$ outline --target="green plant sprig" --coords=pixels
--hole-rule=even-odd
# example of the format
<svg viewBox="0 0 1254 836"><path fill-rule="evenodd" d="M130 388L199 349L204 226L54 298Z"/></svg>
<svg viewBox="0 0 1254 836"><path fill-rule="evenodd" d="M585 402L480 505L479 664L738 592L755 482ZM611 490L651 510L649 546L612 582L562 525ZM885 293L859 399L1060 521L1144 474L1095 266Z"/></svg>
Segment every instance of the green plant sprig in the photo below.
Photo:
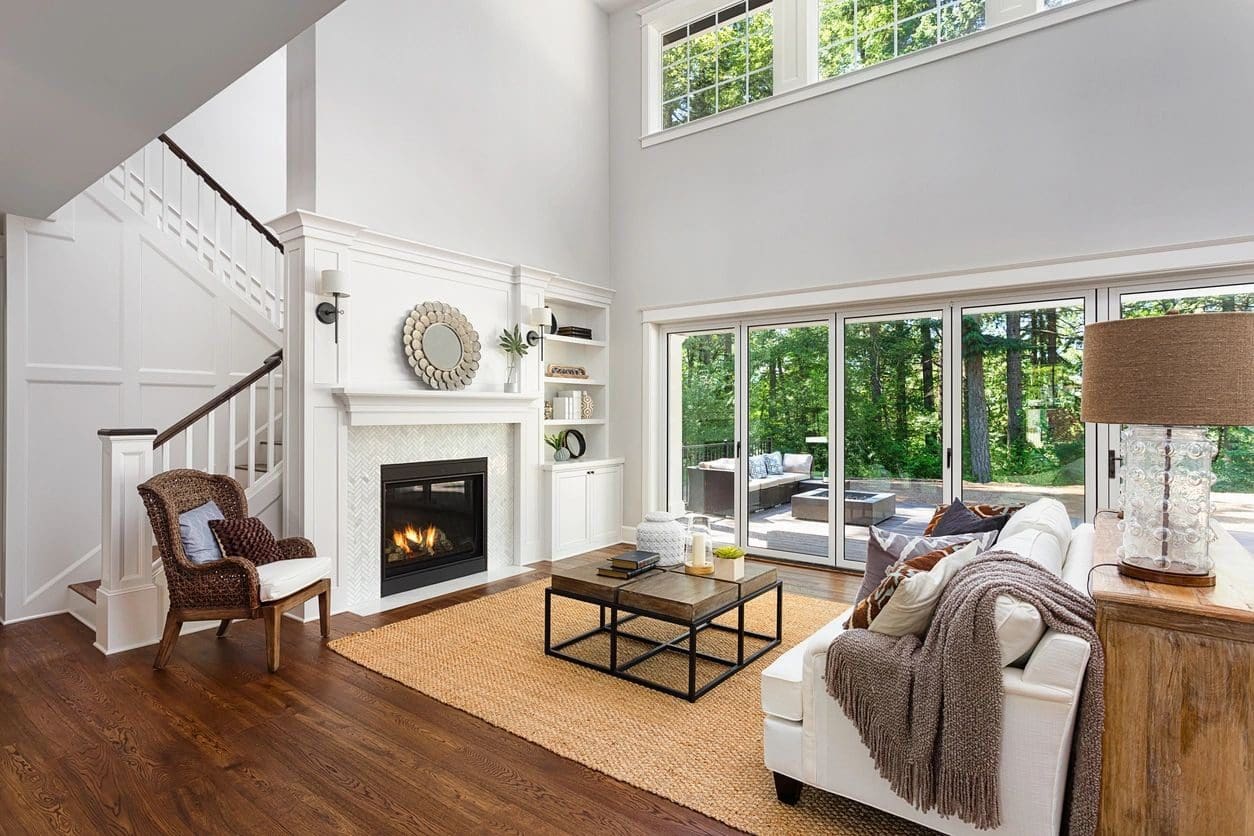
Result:
<svg viewBox="0 0 1254 836"><path fill-rule="evenodd" d="M526 343L521 334L519 326L515 324L512 329L504 329L500 335L499 346L505 353L521 358L528 353L529 347Z"/></svg>
<svg viewBox="0 0 1254 836"><path fill-rule="evenodd" d="M552 448L555 452L563 448L565 444L566 431L562 431L552 435L545 435L545 443Z"/></svg>

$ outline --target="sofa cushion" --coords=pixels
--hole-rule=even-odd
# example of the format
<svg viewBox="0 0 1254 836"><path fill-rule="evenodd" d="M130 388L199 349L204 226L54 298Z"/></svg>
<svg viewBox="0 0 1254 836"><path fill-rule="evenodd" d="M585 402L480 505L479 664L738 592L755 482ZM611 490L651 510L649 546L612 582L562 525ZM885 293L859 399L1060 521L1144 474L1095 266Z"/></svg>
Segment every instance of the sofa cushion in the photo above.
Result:
<svg viewBox="0 0 1254 836"><path fill-rule="evenodd" d="M209 501L179 515L179 531L184 553L191 563L202 564L220 560L223 556L218 543L209 525L211 521L224 519L223 513L214 501Z"/></svg>
<svg viewBox="0 0 1254 836"><path fill-rule="evenodd" d="M871 622L883 609L896 591L905 580L915 574L928 572L942 559L961 548L961 544L954 544L893 564L885 573L883 580L864 597L857 601L848 620L845 624L846 628L868 628Z"/></svg>
<svg viewBox="0 0 1254 836"><path fill-rule="evenodd" d="M760 479L765 478L768 474L764 455L755 455L748 458L748 472L750 479Z"/></svg>
<svg viewBox="0 0 1254 836"><path fill-rule="evenodd" d="M1009 537L999 538L994 548L998 551L1010 551L1035 561L1055 575L1061 576L1063 557L1056 538L1053 534L1036 529L1025 529Z"/></svg>
<svg viewBox="0 0 1254 836"><path fill-rule="evenodd" d="M931 533L935 536L992 531L1000 531L1009 520L1009 515L982 516L970 509L956 498L937 522Z"/></svg>
<svg viewBox="0 0 1254 836"><path fill-rule="evenodd" d="M1062 574L1063 580L1081 592L1088 593L1088 576L1093 564L1095 539L1095 527L1089 522L1075 528L1064 560Z"/></svg>
<svg viewBox="0 0 1254 836"><path fill-rule="evenodd" d="M1072 532L1071 521L1064 505L1058 500L1048 497L1044 497L1015 512L998 537L998 541L1012 537L1022 531L1032 529L1046 532L1055 537L1058 543L1060 555L1065 555L1068 549Z"/></svg>
<svg viewBox="0 0 1254 836"><path fill-rule="evenodd" d="M994 621L995 633L999 646L1001 665L1005 667L1013 664L1020 665L1024 662L1044 634L1046 628L1040 613L1034 605L1022 601L1010 595L1001 594L995 600Z"/></svg>
<svg viewBox="0 0 1254 836"><path fill-rule="evenodd" d="M783 457L781 453L777 451L765 454L764 462L766 466L767 474L771 476L779 475L783 473Z"/></svg>
<svg viewBox="0 0 1254 836"><path fill-rule="evenodd" d="M874 533L875 526L872 526L872 535L868 538L866 558L862 583L855 597L855 601L863 600L875 589L884 578L887 570L898 560L882 546Z"/></svg>
<svg viewBox="0 0 1254 836"><path fill-rule="evenodd" d="M736 461L734 458L722 458L703 462L699 464L700 469L713 470L720 470L731 471L735 469Z"/></svg>
<svg viewBox="0 0 1254 836"><path fill-rule="evenodd" d="M964 566L979 554L979 544L972 541L956 551L941 558L932 569L905 577L869 626L871 631L893 636L903 636L909 634L922 635L926 633L944 588L952 577Z"/></svg>
<svg viewBox="0 0 1254 836"><path fill-rule="evenodd" d="M1020 504L1005 505L969 502L964 502L965 507L980 517L993 517L1012 514L1025 506ZM938 505L924 531L925 535L929 536L934 533L935 528L950 506L949 504Z"/></svg>
<svg viewBox="0 0 1254 836"><path fill-rule="evenodd" d="M805 642L791 648L779 657L763 671L761 679L761 703L764 713L792 721L801 721L803 717L802 685L805 659Z"/></svg>
<svg viewBox="0 0 1254 836"><path fill-rule="evenodd" d="M811 473L813 465L813 456L809 454L789 453L783 454L783 471L790 473L797 473L802 474L808 478Z"/></svg>
<svg viewBox="0 0 1254 836"><path fill-rule="evenodd" d="M282 560L257 566L257 572L260 585L260 598L262 602L277 600L300 590L319 580L329 577L332 569L332 561L328 556Z"/></svg>
<svg viewBox="0 0 1254 836"><path fill-rule="evenodd" d="M872 526L870 534L872 540L876 541L882 549L898 560L905 560L950 545L976 542L980 551L984 551L996 541L997 532L987 532L939 537L929 537L904 534Z"/></svg>

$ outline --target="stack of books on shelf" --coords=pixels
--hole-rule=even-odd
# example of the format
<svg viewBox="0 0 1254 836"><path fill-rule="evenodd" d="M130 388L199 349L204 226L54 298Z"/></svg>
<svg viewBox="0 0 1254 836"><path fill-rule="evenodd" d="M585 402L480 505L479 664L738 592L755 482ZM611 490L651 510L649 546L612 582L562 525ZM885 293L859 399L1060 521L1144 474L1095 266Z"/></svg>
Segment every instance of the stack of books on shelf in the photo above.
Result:
<svg viewBox="0 0 1254 836"><path fill-rule="evenodd" d="M562 326L557 329L556 333L561 336L564 336L592 340L592 333L591 329L577 326Z"/></svg>
<svg viewBox="0 0 1254 836"><path fill-rule="evenodd" d="M629 579L643 574L651 570L657 565L659 558L658 553L643 551L632 551L617 555L609 561L607 565L598 568L597 575L620 579Z"/></svg>

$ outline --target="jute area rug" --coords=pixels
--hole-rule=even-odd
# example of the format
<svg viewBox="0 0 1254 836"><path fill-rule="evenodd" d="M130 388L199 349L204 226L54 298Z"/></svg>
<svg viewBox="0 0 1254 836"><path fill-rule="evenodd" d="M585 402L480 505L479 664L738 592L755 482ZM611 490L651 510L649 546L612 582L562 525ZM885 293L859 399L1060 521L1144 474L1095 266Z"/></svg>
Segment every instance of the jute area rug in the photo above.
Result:
<svg viewBox="0 0 1254 836"><path fill-rule="evenodd" d="M759 674L772 660L839 614L844 604L796 595L784 595L784 638L781 646L692 703L543 654L544 580L521 587L336 640L329 646L357 663L572 760L749 832L767 834L914 834L930 832L870 807L810 788L795 808L777 802L771 776L763 764ZM555 643L595 626L599 614L596 607L554 597L553 634ZM687 658L665 653L637 667L642 674L686 686ZM769 593L747 607L746 624L751 631L772 633L775 595ZM702 633L699 649L735 656L734 642L715 630ZM639 634L672 637L678 628L638 618L630 627ZM593 638L569 650L585 659L606 658L608 643ZM631 641L620 642L619 659L633 655ZM714 675L714 666L701 665L698 680Z"/></svg>

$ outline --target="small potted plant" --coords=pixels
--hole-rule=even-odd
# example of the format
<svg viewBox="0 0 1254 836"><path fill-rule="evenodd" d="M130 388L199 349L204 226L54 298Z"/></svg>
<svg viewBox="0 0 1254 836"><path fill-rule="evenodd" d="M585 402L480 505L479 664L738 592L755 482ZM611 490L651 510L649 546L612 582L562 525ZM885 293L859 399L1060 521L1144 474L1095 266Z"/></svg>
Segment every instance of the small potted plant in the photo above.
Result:
<svg viewBox="0 0 1254 836"><path fill-rule="evenodd" d="M567 461L570 457L570 452L565 446L566 435L565 430L555 434L545 436L545 441L554 451L553 458L555 462L562 462Z"/></svg>
<svg viewBox="0 0 1254 836"><path fill-rule="evenodd" d="M713 550L714 564L714 576L718 579L728 581L738 581L744 578L744 563L745 551L739 547L727 545L717 547Z"/></svg>
<svg viewBox="0 0 1254 836"><path fill-rule="evenodd" d="M499 346L507 355L508 365L507 377L505 388L506 392L516 392L520 391L519 367L521 359L527 354L529 347L521 334L519 326L515 324L512 329L504 329L500 335Z"/></svg>

